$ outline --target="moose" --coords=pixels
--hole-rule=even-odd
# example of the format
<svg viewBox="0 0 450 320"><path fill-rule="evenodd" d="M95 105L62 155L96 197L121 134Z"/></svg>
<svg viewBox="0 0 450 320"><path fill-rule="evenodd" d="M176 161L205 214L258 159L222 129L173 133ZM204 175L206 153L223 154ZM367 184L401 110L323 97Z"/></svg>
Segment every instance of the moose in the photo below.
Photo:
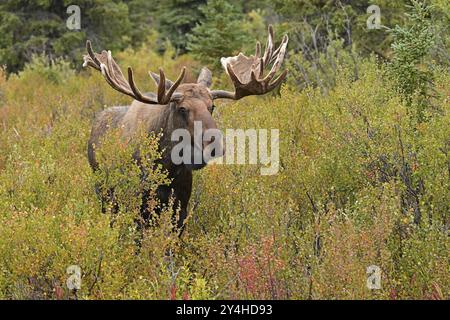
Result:
<svg viewBox="0 0 450 320"><path fill-rule="evenodd" d="M134 99L131 105L110 107L98 113L94 120L88 145L88 159L91 167L95 172L99 167L96 157L96 151L100 147L101 139L111 128L122 128L122 134L128 138L136 134L138 125L144 124L146 132L151 133L163 132L158 146L162 152L161 163L171 181L170 185L162 185L157 188L156 195L161 205L172 203L174 212L178 211L177 228L182 231L188 212L188 203L191 195L193 170L198 170L204 167L211 158L203 157L201 163L187 163L175 164L170 157L174 143L170 138L174 130L182 128L194 133L194 122L201 122L201 128L203 133L210 129L217 129L212 113L215 107L213 103L215 99L225 99L238 100L251 95L263 95L278 87L286 77L289 70L285 70L275 78L283 62L288 42L288 35L284 36L279 46L275 50L273 26L268 27L268 39L263 55L260 42L256 43L255 54L248 57L241 53L234 57L221 58L221 63L234 85L234 92L210 89L212 82L212 73L206 67L202 68L196 83L182 83L186 72L185 66L174 83L167 78L161 68L158 75L150 71L149 76L156 82L157 93L141 93L135 83L132 67L128 67L128 79L125 78L120 68L113 58L110 51L94 52L89 39L86 43L87 54L83 56L83 67L89 66L101 72L108 84L114 89ZM150 213L147 205L149 194L145 192L141 196L141 215L145 222L149 217ZM214 139L204 139L201 145L192 141L191 148L204 152ZM223 156L224 149L218 154L213 154L213 158ZM265 70L270 68L269 72L265 75Z"/></svg>

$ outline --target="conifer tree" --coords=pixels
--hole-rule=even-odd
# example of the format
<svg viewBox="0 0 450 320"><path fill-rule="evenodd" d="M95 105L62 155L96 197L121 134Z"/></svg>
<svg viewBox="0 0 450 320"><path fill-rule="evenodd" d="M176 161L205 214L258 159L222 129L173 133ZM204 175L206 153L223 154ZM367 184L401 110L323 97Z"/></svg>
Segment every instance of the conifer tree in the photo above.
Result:
<svg viewBox="0 0 450 320"><path fill-rule="evenodd" d="M207 4L200 9L205 17L192 31L188 38L189 39L188 48L191 53L200 61L215 69L220 69L220 57L234 55L245 43L248 38L243 32L242 28L243 16L239 7L229 1L221 0L209 0Z"/></svg>

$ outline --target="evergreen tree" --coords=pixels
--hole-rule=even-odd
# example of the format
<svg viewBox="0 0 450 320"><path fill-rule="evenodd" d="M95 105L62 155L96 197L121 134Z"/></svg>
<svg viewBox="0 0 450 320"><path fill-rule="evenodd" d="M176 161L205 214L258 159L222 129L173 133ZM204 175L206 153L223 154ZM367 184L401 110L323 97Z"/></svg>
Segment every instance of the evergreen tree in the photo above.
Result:
<svg viewBox="0 0 450 320"><path fill-rule="evenodd" d="M192 34L188 35L188 48L195 58L216 70L220 68L220 57L234 55L245 43L248 39L242 30L243 15L239 9L241 9L229 1L223 0L209 0L207 4L200 9L205 18L192 30Z"/></svg>
<svg viewBox="0 0 450 320"><path fill-rule="evenodd" d="M202 17L202 13L199 8L206 3L206 0L165 0L160 2L157 12L158 30L162 38L169 39L171 43L176 49L178 54L186 53L187 41L186 35L192 30Z"/></svg>
<svg viewBox="0 0 450 320"><path fill-rule="evenodd" d="M397 90L410 106L413 100L414 94L417 94L418 104L417 117L419 121L424 120L424 113L425 109L429 103L429 91L433 84L433 75L431 63L426 60L435 44L435 38L430 11L432 9L423 2L416 0L412 0L412 6L408 6L410 9L406 26L397 26L391 30L394 36L394 43L391 45L394 52L394 57L389 66L390 73L395 82Z"/></svg>
<svg viewBox="0 0 450 320"><path fill-rule="evenodd" d="M131 26L130 36L132 45L138 45L143 42L146 41L150 33L151 29L155 27L156 23L155 22L158 15L157 11L159 0L125 0L129 10L129 18Z"/></svg>

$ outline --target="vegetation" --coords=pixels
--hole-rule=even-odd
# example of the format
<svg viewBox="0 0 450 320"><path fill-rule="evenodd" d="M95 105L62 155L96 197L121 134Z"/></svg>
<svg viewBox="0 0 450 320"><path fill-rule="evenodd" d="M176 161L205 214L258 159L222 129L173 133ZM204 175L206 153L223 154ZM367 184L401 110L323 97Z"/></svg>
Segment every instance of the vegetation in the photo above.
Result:
<svg viewBox="0 0 450 320"><path fill-rule="evenodd" d="M142 187L139 168L129 154L134 147L111 135L100 158L101 170L95 175L87 163L86 146L94 113L108 106L128 104L129 98L112 90L98 72L72 70L71 60L40 55L18 62L6 59L11 43L21 45L27 42L24 38L8 39L10 32L2 33L0 40L0 59L8 68L0 71L0 298L5 299L430 299L449 299L449 227L450 149L449 108L450 76L448 72L449 36L436 21L432 29L429 22L435 14L448 19L447 1L436 1L432 7L416 5L409 9L410 16L397 17L402 24L389 34L388 44L365 54L338 33L326 39L322 48L311 47L306 39L303 48L312 48L310 56L293 44L288 62L292 73L278 96L248 97L237 102L218 102L214 116L221 128L259 128L280 130L280 172L271 176L260 176L260 165L210 165L194 174L194 187L186 229L180 239L172 228L170 210L164 210L142 234L135 226L140 204L134 194ZM178 46L164 43L164 51L159 48L161 34L155 33L128 49L127 35L114 40L117 59L122 66L133 66L138 83L148 83L147 68L163 67L169 78L176 78L182 65L188 68L187 81L194 81L201 64L190 54L181 55ZM282 16L281 1L267 2L251 1L242 6L243 30L258 30L271 17ZM118 215L104 215L94 187L99 183L118 189ZM140 142L149 168L158 157L157 136L142 136ZM381 290L367 289L367 266L377 265L382 269ZM67 289L67 268L72 265L81 267L81 289ZM149 188L168 181L163 171L154 169ZM12 1L0 6L0 29L5 28L5 8L14 12ZM296 17L284 17L278 27L293 30ZM215 25L211 17L194 27L193 34L200 34L202 24ZM108 1L110 6L128 4L134 1ZM52 1L38 1L47 11ZM266 3L264 10L256 10L257 3ZM296 5L304 1L285 1L286 5ZM224 81L216 71L214 82ZM81 49L84 38L75 42ZM114 38L105 38L102 47ZM225 1L209 1L207 6ZM17 32L31 38L31 33Z"/></svg>
<svg viewBox="0 0 450 320"><path fill-rule="evenodd" d="M410 18L410 26L405 28L398 26L392 30L395 40L392 46L395 55L390 70L397 85L398 92L405 98L408 104L411 104L413 94L418 93L420 101L419 110L416 110L419 120L422 120L429 96L430 86L433 82L433 74L430 70L430 65L425 64L425 59L434 45L435 41L435 36L431 25L429 8L422 3L414 1Z"/></svg>
<svg viewBox="0 0 450 320"><path fill-rule="evenodd" d="M170 0L168 1L161 1L157 10L158 14L158 29L161 35L161 38L169 39L171 43L176 49L178 53L186 53L187 45L188 41L187 36L201 19L203 16L201 10L202 6L206 4L206 0Z"/></svg>
<svg viewBox="0 0 450 320"><path fill-rule="evenodd" d="M188 47L193 56L201 62L213 67L215 71L221 69L220 59L216 58L223 56L225 57L230 56L241 48L242 44L247 42L248 38L245 37L240 26L243 17L234 5L224 0L210 0L206 6L201 7L201 11L205 19L192 30L192 34L188 38L189 42Z"/></svg>
<svg viewBox="0 0 450 320"><path fill-rule="evenodd" d="M71 16L67 12L67 7L73 2L69 1L54 1L50 0L40 1L31 1L17 0L15 1L7 1L0 3L0 62L8 66L8 71L15 72L22 69L25 63L30 61L35 54L45 54L50 60L56 56L65 56L73 61L78 60L83 51L83 44L86 38L94 38L100 44L114 50L124 49L130 42L129 36L132 26L128 16L128 7L120 1L83 0L78 2L83 9L81 24L82 30L71 30L66 27L66 20Z"/></svg>

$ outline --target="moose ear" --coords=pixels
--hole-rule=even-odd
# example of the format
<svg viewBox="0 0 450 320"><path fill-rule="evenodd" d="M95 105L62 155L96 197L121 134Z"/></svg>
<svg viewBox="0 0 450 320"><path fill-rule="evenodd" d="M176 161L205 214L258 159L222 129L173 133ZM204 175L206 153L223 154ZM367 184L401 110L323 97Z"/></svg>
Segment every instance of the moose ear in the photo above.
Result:
<svg viewBox="0 0 450 320"><path fill-rule="evenodd" d="M156 86L159 86L160 80L160 76L152 72L149 72L149 73L151 77L154 81L156 84ZM172 81L166 78L165 81L165 89L168 91L173 84L173 82Z"/></svg>
<svg viewBox="0 0 450 320"><path fill-rule="evenodd" d="M203 67L201 71L197 80L197 84L201 84L209 88L211 86L212 82L212 74L210 70L208 68L204 67Z"/></svg>

